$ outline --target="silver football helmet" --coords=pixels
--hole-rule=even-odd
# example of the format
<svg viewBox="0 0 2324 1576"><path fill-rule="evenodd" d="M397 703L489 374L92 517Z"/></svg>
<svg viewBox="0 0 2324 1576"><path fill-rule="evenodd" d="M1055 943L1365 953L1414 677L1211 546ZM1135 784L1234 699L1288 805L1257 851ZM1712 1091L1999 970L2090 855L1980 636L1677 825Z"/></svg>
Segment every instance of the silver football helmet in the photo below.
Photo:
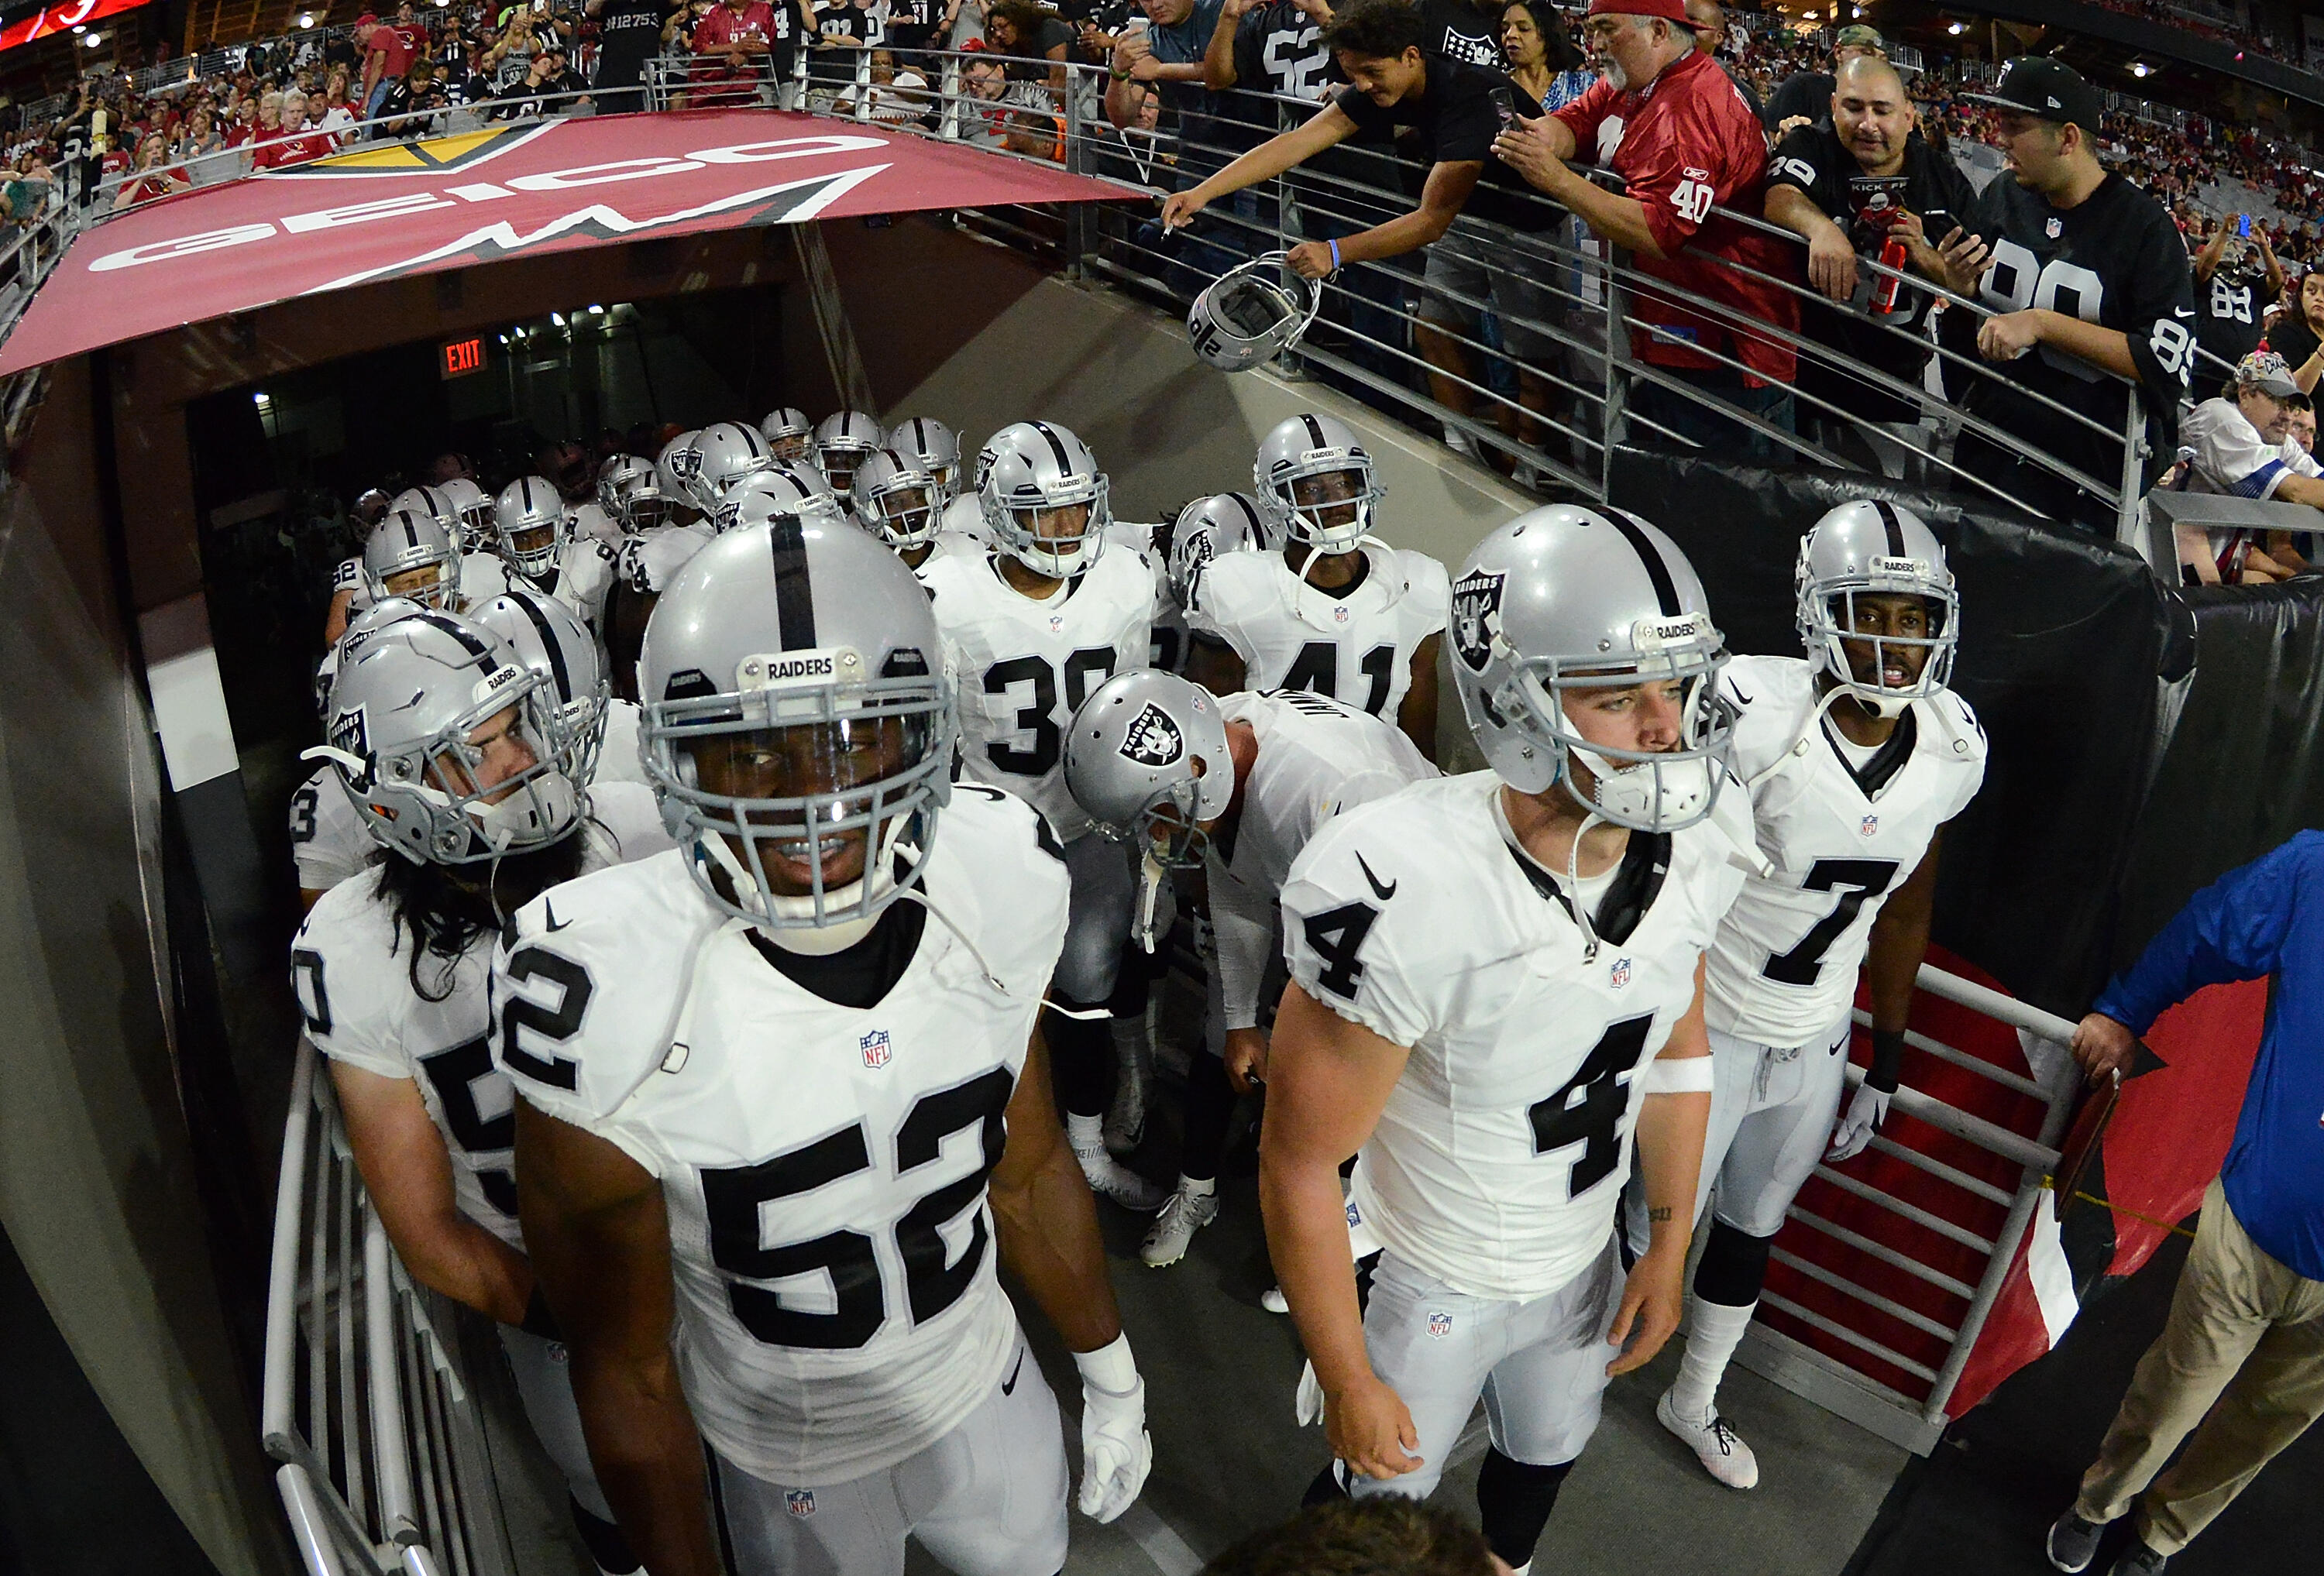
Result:
<svg viewBox="0 0 2324 1576"><path fill-rule="evenodd" d="M954 738L952 697L936 623L921 585L893 554L857 529L809 526L789 519L730 530L699 550L663 591L641 655L641 749L671 834L687 851L692 875L715 908L762 928L856 931L921 878L948 784ZM755 782L732 746L748 737L752 759L779 763Z"/></svg>
<svg viewBox="0 0 2324 1576"><path fill-rule="evenodd" d="M1305 412L1285 419L1269 431L1257 451L1253 472L1257 500L1263 517L1282 535L1324 554L1347 553L1372 533L1373 508L1385 494L1377 481L1371 459L1353 430L1333 417Z"/></svg>
<svg viewBox="0 0 2324 1576"><path fill-rule="evenodd" d="M1101 556L1111 521L1109 480L1085 445L1069 430L1047 422L1025 421L1002 429L987 446L990 460L980 455L979 500L987 530L994 545L1041 575L1062 579L1081 573Z"/></svg>
<svg viewBox="0 0 2324 1576"><path fill-rule="evenodd" d="M523 666L507 646L464 617L430 609L392 622L344 658L332 687L327 744L304 752L304 758L327 760L337 768L349 798L377 842L416 862L466 864L548 846L572 832L580 816L584 786L570 775L571 751L549 682Z"/></svg>
<svg viewBox="0 0 2324 1576"><path fill-rule="evenodd" d="M406 616L426 611L425 604L407 597L392 596L375 602L350 618L338 641L327 650L318 663L313 680L315 702L319 718L327 724L329 719L329 691L341 661L348 652L361 646L380 630Z"/></svg>
<svg viewBox="0 0 2324 1576"><path fill-rule="evenodd" d="M1204 289L1192 303L1186 320L1190 344L1198 358L1226 372L1237 372L1262 364L1298 343L1321 309L1323 283L1300 277L1286 265L1287 252L1270 252L1228 271Z"/></svg>
<svg viewBox="0 0 2324 1576"><path fill-rule="evenodd" d="M592 783L604 740L612 691L609 679L604 674L595 639L576 612L552 596L527 588L513 588L467 611L466 618L501 640L527 668L548 680L571 757L567 770L577 786Z"/></svg>
<svg viewBox="0 0 2324 1576"><path fill-rule="evenodd" d="M778 461L789 463L812 462L815 457L815 426L803 410L786 407L769 412L759 424L759 431L765 440L771 455Z"/></svg>
<svg viewBox="0 0 2324 1576"><path fill-rule="evenodd" d="M1802 541L1795 571L1797 623L1811 668L1884 717L1898 716L1914 700L1932 696L1948 685L1959 643L1959 598L1942 547L1926 523L1910 510L1877 498L1843 504L1824 514ZM1857 595L1897 594L1918 596L1927 606L1926 635L1919 637L1857 633ZM1855 677L1846 649L1849 643L1868 648L1877 682L1865 683ZM1906 651L1923 653L1920 673L1912 676Z"/></svg>
<svg viewBox="0 0 2324 1576"><path fill-rule="evenodd" d="M456 610L459 604L460 556L452 530L429 514L393 509L374 527L366 539L362 562L365 587L375 604L393 597L408 597L429 607Z"/></svg>
<svg viewBox="0 0 2324 1576"><path fill-rule="evenodd" d="M835 529L853 526L844 509L819 472L808 465L778 462L766 469L752 472L730 487L706 519L719 533L741 526L761 525L781 515L794 516L807 523Z"/></svg>
<svg viewBox="0 0 2324 1576"><path fill-rule="evenodd" d="M854 498L859 515L890 547L900 549L918 548L932 542L939 530L945 499L942 484L917 455L905 456L883 447L863 459L853 477Z"/></svg>
<svg viewBox="0 0 2324 1576"><path fill-rule="evenodd" d="M633 455L615 454L604 459L598 470L595 496L597 503L608 517L618 521L620 517L620 499L622 487L640 473L652 471L651 463Z"/></svg>
<svg viewBox="0 0 2324 1576"><path fill-rule="evenodd" d="M939 507L960 494L962 458L958 436L948 425L934 419L915 417L897 422L887 432L883 446L908 465L916 464L935 478L941 495L936 501Z"/></svg>
<svg viewBox="0 0 2324 1576"><path fill-rule="evenodd" d="M1532 511L1494 530L1469 557L1453 584L1449 633L1463 711L1491 769L1519 793L1538 794L1561 782L1577 805L1599 818L1646 832L1674 831L1709 816L1724 778L1732 719L1716 694L1716 678L1728 659L1698 578L1685 557L1660 529L1621 511L1554 505ZM1680 684L1680 742L1670 752L1618 749L1585 740L1565 710L1567 695L1661 682ZM1572 770L1576 760L1587 768L1587 785Z"/></svg>
<svg viewBox="0 0 2324 1576"><path fill-rule="evenodd" d="M836 495L843 500L851 500L854 470L883 442L884 434L876 418L862 411L842 410L826 417L815 429L816 461Z"/></svg>
<svg viewBox="0 0 2324 1576"><path fill-rule="evenodd" d="M666 443L655 462L661 496L675 507L687 510L698 510L694 502L695 485L701 473L701 456L697 446L699 430L681 433Z"/></svg>
<svg viewBox="0 0 2324 1576"><path fill-rule="evenodd" d="M661 471L657 465L641 463L638 467L617 473L614 515L626 533L633 536L659 529L674 521L678 505L663 492Z"/></svg>
<svg viewBox="0 0 2324 1576"><path fill-rule="evenodd" d="M1203 825L1225 815L1236 787L1225 723L1215 698L1202 687L1165 670L1138 669L1114 677L1090 695L1075 713L1066 733L1064 757L1066 784L1074 800L1107 837L1130 842L1165 868L1188 869L1201 863L1209 840Z"/></svg>
<svg viewBox="0 0 2324 1576"><path fill-rule="evenodd" d="M459 538L463 553L489 550L494 539L494 500L475 482L463 475L442 484L438 489L457 512L460 522Z"/></svg>
<svg viewBox="0 0 2324 1576"><path fill-rule="evenodd" d="M1167 574L1171 593L1182 610L1190 606L1196 581L1204 565L1230 552L1259 549L1274 544L1256 503L1246 494L1227 493L1196 500L1181 508L1172 533Z"/></svg>
<svg viewBox="0 0 2324 1576"><path fill-rule="evenodd" d="M503 490L494 504L495 539L501 558L521 573L536 579L555 571L571 538L573 521L557 488L543 477L530 475L518 478Z"/></svg>
<svg viewBox="0 0 2324 1576"><path fill-rule="evenodd" d="M705 428L696 436L693 447L697 458L688 491L690 500L706 513L710 513L727 493L746 477L775 463L765 440L756 429L738 423L722 422Z"/></svg>

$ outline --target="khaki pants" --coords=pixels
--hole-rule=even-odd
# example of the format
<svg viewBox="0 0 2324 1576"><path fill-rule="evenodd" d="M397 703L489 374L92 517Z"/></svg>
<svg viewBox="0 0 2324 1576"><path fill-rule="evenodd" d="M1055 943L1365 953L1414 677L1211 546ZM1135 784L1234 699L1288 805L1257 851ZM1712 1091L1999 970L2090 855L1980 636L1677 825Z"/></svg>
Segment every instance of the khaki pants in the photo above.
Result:
<svg viewBox="0 0 2324 1576"><path fill-rule="evenodd" d="M2075 1513L2094 1523L2116 1519L2140 1497L2139 1535L2158 1553L2176 1553L2231 1502L2269 1461L2324 1414L2324 1282L2303 1278L2254 1244L2229 1208L2216 1179L2206 1194L2194 1247L2181 1273L2165 1329L2141 1360L2097 1460L2082 1480ZM2195 1436L2168 1472L2161 1470L2191 1429Z"/></svg>

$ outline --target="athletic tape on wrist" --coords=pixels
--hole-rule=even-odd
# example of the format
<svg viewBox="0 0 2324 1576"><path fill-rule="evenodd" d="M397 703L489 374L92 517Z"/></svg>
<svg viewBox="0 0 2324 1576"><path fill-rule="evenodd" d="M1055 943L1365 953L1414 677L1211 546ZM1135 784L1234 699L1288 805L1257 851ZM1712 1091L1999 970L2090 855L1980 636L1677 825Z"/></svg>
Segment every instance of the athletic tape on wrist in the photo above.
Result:
<svg viewBox="0 0 2324 1576"><path fill-rule="evenodd" d="M1125 1332L1106 1346L1093 1351L1074 1353L1074 1361L1085 1386L1116 1396L1126 1396L1137 1390L1140 1380Z"/></svg>
<svg viewBox="0 0 2324 1576"><path fill-rule="evenodd" d="M1646 1093L1676 1093L1711 1092L1713 1087L1712 1057L1704 1055L1675 1059L1659 1055L1646 1069L1645 1086Z"/></svg>

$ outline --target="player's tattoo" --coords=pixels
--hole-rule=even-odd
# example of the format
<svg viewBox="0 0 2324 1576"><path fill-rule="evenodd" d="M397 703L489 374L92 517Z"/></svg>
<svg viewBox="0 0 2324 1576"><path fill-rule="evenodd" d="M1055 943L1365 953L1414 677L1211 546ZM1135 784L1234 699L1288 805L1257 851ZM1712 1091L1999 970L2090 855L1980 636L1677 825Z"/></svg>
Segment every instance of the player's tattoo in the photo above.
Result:
<svg viewBox="0 0 2324 1576"><path fill-rule="evenodd" d="M1674 1212L1671 1207L1650 1207L1647 1212L1649 1223L1663 1223L1673 1220Z"/></svg>

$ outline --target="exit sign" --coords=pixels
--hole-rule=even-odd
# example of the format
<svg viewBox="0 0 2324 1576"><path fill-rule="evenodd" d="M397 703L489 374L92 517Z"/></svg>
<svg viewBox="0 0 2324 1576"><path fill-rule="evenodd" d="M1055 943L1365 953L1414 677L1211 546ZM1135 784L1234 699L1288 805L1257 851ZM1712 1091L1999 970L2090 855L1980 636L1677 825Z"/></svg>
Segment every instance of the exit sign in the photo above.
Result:
<svg viewBox="0 0 2324 1576"><path fill-rule="evenodd" d="M484 343L480 336L458 341L447 343L440 347L439 374L447 380L483 371L485 362Z"/></svg>

